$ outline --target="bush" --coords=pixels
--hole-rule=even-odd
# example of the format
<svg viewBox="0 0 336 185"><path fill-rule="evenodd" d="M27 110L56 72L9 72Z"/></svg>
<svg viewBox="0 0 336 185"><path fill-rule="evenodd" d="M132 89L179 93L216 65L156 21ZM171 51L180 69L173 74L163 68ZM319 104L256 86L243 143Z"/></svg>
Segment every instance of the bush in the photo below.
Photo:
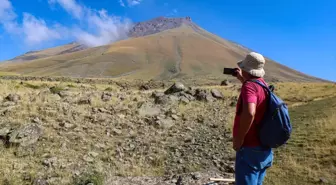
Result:
<svg viewBox="0 0 336 185"><path fill-rule="evenodd" d="M86 185L91 183L95 185L103 185L103 177L100 173L96 172L95 172L88 174L84 174L79 177L80 178L75 179L75 180L74 184L77 185Z"/></svg>
<svg viewBox="0 0 336 185"><path fill-rule="evenodd" d="M65 89L59 86L55 86L50 88L50 92L54 94L58 94Z"/></svg>
<svg viewBox="0 0 336 185"><path fill-rule="evenodd" d="M40 89L41 87L41 86L28 83L25 83L24 86L28 88L35 89Z"/></svg>

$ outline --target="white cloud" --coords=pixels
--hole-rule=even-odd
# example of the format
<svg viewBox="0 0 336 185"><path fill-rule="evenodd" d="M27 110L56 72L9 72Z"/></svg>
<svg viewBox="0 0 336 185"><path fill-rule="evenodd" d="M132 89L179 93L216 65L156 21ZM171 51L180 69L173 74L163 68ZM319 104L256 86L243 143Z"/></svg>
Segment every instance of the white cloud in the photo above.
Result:
<svg viewBox="0 0 336 185"><path fill-rule="evenodd" d="M128 4L128 6L133 6L138 5L143 1L141 0L127 0Z"/></svg>
<svg viewBox="0 0 336 185"><path fill-rule="evenodd" d="M4 29L8 34L12 34L22 38L26 44L31 45L39 44L43 42L61 38L60 32L61 26L55 25L50 29L43 19L38 19L32 15L28 13L23 13L23 18L22 23L19 23L17 19L17 15L14 11L12 4L7 0L0 0L0 25L2 25Z"/></svg>
<svg viewBox="0 0 336 185"><path fill-rule="evenodd" d="M49 4L53 4L57 3L61 5L67 12L75 16L75 18L80 19L83 15L84 11L82 6L81 6L74 0L48 0Z"/></svg>
<svg viewBox="0 0 336 185"><path fill-rule="evenodd" d="M105 10L95 10L80 4L75 0L48 0L50 5L59 5L75 19L75 23L70 27L66 27L60 24L49 24L44 20L28 13L23 13L23 17L22 22L18 22L17 16L9 0L0 0L0 26L3 26L5 31L9 34L14 34L17 36L21 37L25 44L32 45L42 44L46 41L50 42L58 40L75 39L81 43L85 44L88 46L98 46L108 44L123 39L127 38L127 34L133 23L129 19L111 15Z"/></svg>
<svg viewBox="0 0 336 185"><path fill-rule="evenodd" d="M61 34L57 31L57 28L48 28L48 27L43 19L38 19L32 15L24 12L24 16L22 26L22 30L25 36L25 42L30 45L37 44L38 44L45 41L59 39L61 38Z"/></svg>
<svg viewBox="0 0 336 185"><path fill-rule="evenodd" d="M3 25L4 28L7 32L12 33L18 33L19 31L18 25L15 21L15 20L17 16L15 13L11 4L10 1L6 0L0 0L0 25Z"/></svg>
<svg viewBox="0 0 336 185"><path fill-rule="evenodd" d="M76 29L72 29L72 35L80 42L89 46L98 46L107 44L123 39L127 37L127 33L130 28L132 24L129 19L124 19L120 17L109 15L107 11L103 9L98 11L79 4L75 0L51 0L60 4L69 14L76 18L82 23L87 25L88 29L84 29L77 25L75 25ZM81 16L78 17L78 11L69 11L68 5L64 3L65 1L69 2L71 1L71 7L78 7L75 9L81 10Z"/></svg>
<svg viewBox="0 0 336 185"><path fill-rule="evenodd" d="M120 5L123 7L125 7L125 2L124 4L123 0L119 0Z"/></svg>
<svg viewBox="0 0 336 185"><path fill-rule="evenodd" d="M76 37L79 41L80 42L89 46L98 46L108 44L117 41L121 39L127 38L127 33L130 28L132 24L130 20L126 19L123 19L119 17L113 16L108 15L107 11L103 9L103 10L96 12L91 12L91 15L89 15L87 20L89 24L94 31L91 33L81 30L78 35L76 33Z"/></svg>
<svg viewBox="0 0 336 185"><path fill-rule="evenodd" d="M172 11L165 15L168 16L176 16L178 14L178 10L177 9L173 9Z"/></svg>

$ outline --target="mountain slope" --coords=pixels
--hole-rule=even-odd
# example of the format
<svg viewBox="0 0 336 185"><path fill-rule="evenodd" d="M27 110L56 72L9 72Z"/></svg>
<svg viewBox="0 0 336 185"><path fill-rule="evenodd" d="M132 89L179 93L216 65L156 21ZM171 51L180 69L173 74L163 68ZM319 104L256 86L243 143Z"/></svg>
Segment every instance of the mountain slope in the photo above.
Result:
<svg viewBox="0 0 336 185"><path fill-rule="evenodd" d="M113 44L94 48L90 48L74 52L55 55L19 63L8 63L0 66L0 71L13 72L26 75L43 76L61 76L84 77L121 77L133 79L158 79L163 80L177 78L223 78L222 71L223 67L236 67L236 62L242 59L250 50L237 44L223 39L204 30L195 24L188 18L158 18L142 23L136 24L129 34L131 36L129 39L120 41ZM269 59L266 64L267 78L270 80L293 81L318 81L320 80L301 73L279 64Z"/></svg>
<svg viewBox="0 0 336 185"><path fill-rule="evenodd" d="M75 43L71 43L65 45L47 49L39 51L31 51L24 54L16 57L8 61L9 62L22 62L34 60L48 57L58 55L67 54L65 53L70 53L82 50L89 48L81 44Z"/></svg>

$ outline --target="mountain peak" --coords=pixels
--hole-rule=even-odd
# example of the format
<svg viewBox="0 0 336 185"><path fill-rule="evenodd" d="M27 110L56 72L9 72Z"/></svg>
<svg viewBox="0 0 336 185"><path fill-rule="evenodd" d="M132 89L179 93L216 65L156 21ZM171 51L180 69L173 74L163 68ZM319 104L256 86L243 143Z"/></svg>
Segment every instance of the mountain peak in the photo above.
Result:
<svg viewBox="0 0 336 185"><path fill-rule="evenodd" d="M186 25L192 24L192 21L190 17L170 18L161 16L148 21L142 22L140 22L134 25L134 26L130 31L128 35L131 37L138 37L145 36L161 32L167 30L177 28L183 25L184 24L188 24Z"/></svg>

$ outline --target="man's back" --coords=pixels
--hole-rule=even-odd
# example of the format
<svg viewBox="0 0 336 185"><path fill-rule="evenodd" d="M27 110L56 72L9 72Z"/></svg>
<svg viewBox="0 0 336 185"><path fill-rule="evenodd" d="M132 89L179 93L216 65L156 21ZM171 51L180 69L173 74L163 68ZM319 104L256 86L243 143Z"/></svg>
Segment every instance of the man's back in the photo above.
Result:
<svg viewBox="0 0 336 185"><path fill-rule="evenodd" d="M248 81L243 84L241 91L240 97L239 97L236 110L237 112L234 123L233 134L235 137L237 134L237 128L240 121L240 116L243 104L251 103L255 103L256 105L256 111L253 123L252 123L251 127L245 137L244 142L242 146L252 147L256 146L260 146L260 143L258 135L258 125L263 117L264 114L266 109L266 105L267 95L264 89L259 85L254 82L250 81ZM263 78L259 78L255 80L257 80L267 85Z"/></svg>

